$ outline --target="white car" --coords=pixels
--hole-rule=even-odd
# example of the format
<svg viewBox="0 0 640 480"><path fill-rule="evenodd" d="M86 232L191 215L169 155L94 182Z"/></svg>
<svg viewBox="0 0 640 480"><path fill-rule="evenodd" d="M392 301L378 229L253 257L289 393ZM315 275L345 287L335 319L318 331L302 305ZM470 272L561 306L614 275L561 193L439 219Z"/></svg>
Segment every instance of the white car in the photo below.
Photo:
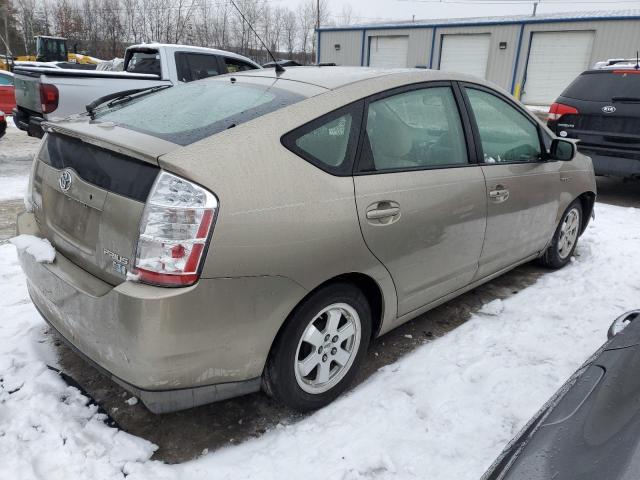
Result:
<svg viewBox="0 0 640 480"><path fill-rule="evenodd" d="M119 92L143 89L164 85L174 85L181 82L188 82L222 74L261 68L258 64L247 58L234 53L220 50L191 46L164 44L142 44L129 47L125 52L124 68L123 72L32 67L15 68L15 83L16 107L14 111L14 120L18 128L27 132L31 136L41 137L43 133L41 126L42 121L58 121L71 115L86 112L86 106L96 99Z"/></svg>

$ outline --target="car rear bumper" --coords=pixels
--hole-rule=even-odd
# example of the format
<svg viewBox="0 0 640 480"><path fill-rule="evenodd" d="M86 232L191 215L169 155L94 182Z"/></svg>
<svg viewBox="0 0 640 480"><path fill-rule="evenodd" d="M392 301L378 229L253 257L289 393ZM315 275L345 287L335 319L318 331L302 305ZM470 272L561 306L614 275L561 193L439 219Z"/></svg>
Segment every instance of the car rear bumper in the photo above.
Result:
<svg viewBox="0 0 640 480"><path fill-rule="evenodd" d="M185 288L164 288L128 282L113 287L78 267L59 253L52 264L37 263L29 254L19 253L19 259L28 281L28 289L33 302L44 318L75 349L115 381L139 397L152 412L161 413L183 409L256 391L260 389L260 378L272 342L281 324L295 304L306 292L292 281L281 277L254 277L215 279L201 279L196 285ZM18 233L38 235L39 230L33 214L23 213L18 218Z"/></svg>
<svg viewBox="0 0 640 480"><path fill-rule="evenodd" d="M632 151L604 149L590 146L579 146L580 152L592 158L594 169L596 175L607 175L621 177L629 177L640 176L640 151L636 152Z"/></svg>

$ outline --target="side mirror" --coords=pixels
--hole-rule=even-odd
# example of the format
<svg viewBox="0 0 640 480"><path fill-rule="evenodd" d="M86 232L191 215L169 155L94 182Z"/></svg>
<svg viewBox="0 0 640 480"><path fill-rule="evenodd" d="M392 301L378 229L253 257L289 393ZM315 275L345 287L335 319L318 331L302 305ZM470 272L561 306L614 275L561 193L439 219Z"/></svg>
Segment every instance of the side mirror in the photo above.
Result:
<svg viewBox="0 0 640 480"><path fill-rule="evenodd" d="M571 161L575 157L576 151L576 147L574 143L570 141L561 139L553 139L551 144L550 151L550 156L552 160Z"/></svg>

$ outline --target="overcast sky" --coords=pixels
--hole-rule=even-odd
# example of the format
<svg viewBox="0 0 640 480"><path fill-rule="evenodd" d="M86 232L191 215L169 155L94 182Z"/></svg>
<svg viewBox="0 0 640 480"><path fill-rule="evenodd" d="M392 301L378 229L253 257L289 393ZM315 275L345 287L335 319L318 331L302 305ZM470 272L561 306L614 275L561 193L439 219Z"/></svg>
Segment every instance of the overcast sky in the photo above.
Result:
<svg viewBox="0 0 640 480"><path fill-rule="evenodd" d="M367 23L388 20L411 20L413 15L418 19L425 19L527 14L532 12L533 1L527 2L516 0L446 0L441 2L437 0L329 0L329 6L335 22L340 23L343 5L351 5L354 21L358 23ZM594 0L584 0L584 2L552 0L542 0L538 8L538 13L545 13L606 10L640 9L640 1L607 1L594 3ZM300 0L271 0L270 3L296 7Z"/></svg>

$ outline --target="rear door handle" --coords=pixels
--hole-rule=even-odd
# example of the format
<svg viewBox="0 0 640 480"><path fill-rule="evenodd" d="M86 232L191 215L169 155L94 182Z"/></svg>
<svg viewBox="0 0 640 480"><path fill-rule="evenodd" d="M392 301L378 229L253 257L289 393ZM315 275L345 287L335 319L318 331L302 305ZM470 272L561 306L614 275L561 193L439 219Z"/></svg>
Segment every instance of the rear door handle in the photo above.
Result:
<svg viewBox="0 0 640 480"><path fill-rule="evenodd" d="M501 185L497 185L494 189L490 190L488 195L491 200L496 203L501 203L505 201L509 198L509 190L505 186Z"/></svg>
<svg viewBox="0 0 640 480"><path fill-rule="evenodd" d="M390 201L381 201L373 204L368 207L366 213L366 218L374 223L385 224L391 223L399 218L401 211L398 203Z"/></svg>

